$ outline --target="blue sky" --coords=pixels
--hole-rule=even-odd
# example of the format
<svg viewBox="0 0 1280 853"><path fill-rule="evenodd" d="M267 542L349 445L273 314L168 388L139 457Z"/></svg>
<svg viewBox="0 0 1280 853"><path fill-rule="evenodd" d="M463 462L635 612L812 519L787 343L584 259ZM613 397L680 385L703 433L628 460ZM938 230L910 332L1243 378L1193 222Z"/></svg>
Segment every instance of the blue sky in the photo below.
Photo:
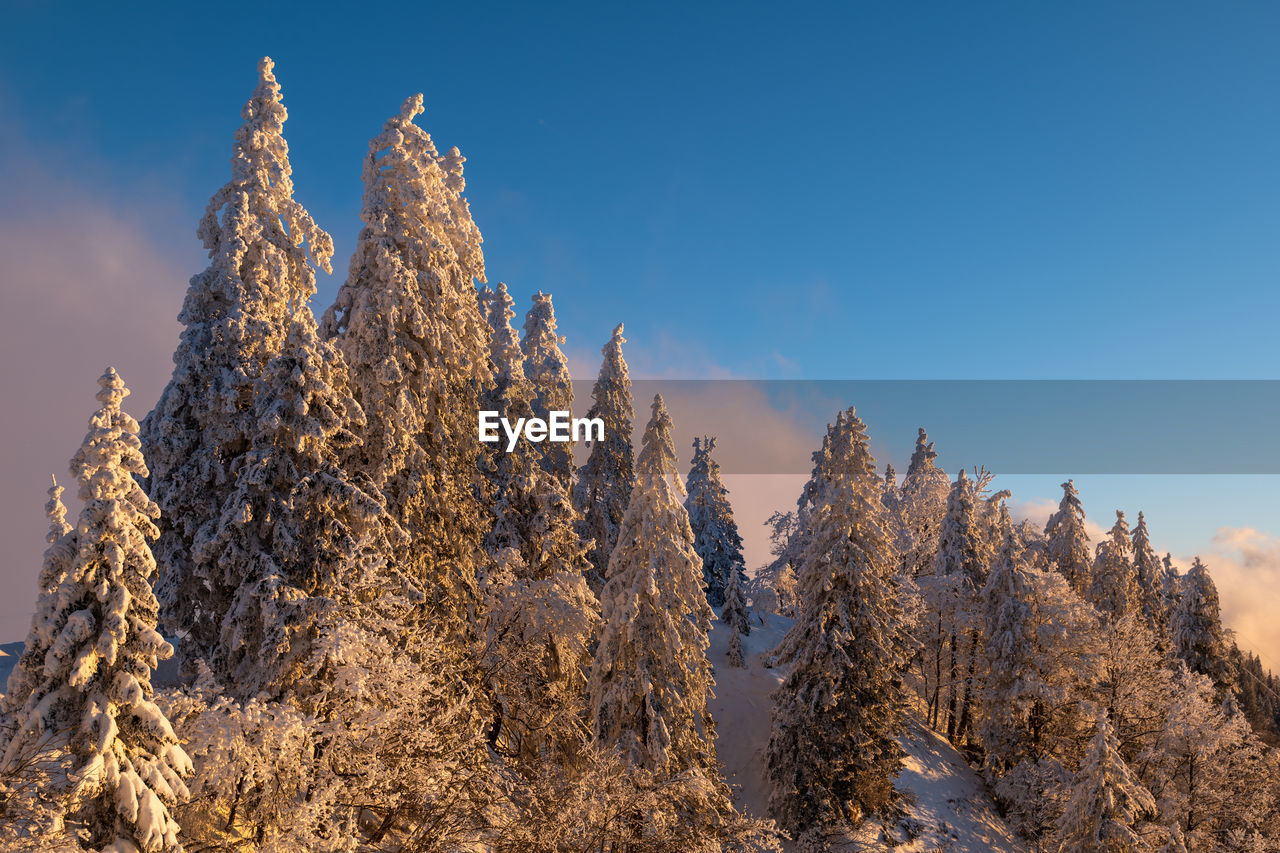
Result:
<svg viewBox="0 0 1280 853"><path fill-rule="evenodd" d="M230 138L261 54L273 55L285 93L298 195L337 240L340 275L357 228L360 156L381 123L412 91L426 93L425 125L442 145L458 144L468 157L472 208L486 236L489 268L518 292L552 290L572 343L596 348L619 318L628 320L633 346L654 348L668 339L742 375L807 377L1273 377L1279 355L1268 339L1280 299L1280 8L1272 4L960 4L836 4L799 11L754 4L614 7L610 4L415 4L374 14L277 2L262 9L217 3L172 13L39 3L9 4L1 59L6 102L35 145L51 147L113 192L161 185L194 217L225 174Z"/></svg>
<svg viewBox="0 0 1280 853"><path fill-rule="evenodd" d="M518 298L549 289L575 362L591 365L614 324L625 319L633 366L650 375L799 378L1278 378L1280 286L1280 5L1261 3L915 3L623 5L611 4L415 4L375 12L293 3L133 7L5 2L0 41L0 223L86 223L56 234L54 255L98 239L125 282L134 263L172 284L137 296L138 310L176 315L186 278L204 265L193 230L209 194L225 180L231 138L261 55L272 55L284 90L297 196L336 240L335 276L321 277L318 310L331 301L358 230L360 160L370 138L410 93L425 93L424 125L442 147L458 144L466 156L471 208L485 236L490 281L506 280ZM1222 525L1280 533L1275 477L1210 482L1144 478L1081 480L1087 508L1106 527L1112 506L1142 504L1175 551L1205 548ZM34 383L17 335L2 335L7 392L54 422L50 382ZM164 325L161 344L120 357L164 368L177 333ZM75 351L96 365L83 375L85 416L101 360L118 360L109 344ZM74 420L44 465L60 471L84 428ZM88 274L79 296L92 316L114 294ZM9 265L2 286L14 300L42 274ZM6 486L39 526L40 494L12 477ZM1054 494L1054 477L1019 481L1032 499ZM148 377L136 398L144 408L158 389ZM908 454L913 435L882 438ZM27 234L17 248L36 246L49 229ZM1218 417L1221 413L1170 412L1170 417Z"/></svg>

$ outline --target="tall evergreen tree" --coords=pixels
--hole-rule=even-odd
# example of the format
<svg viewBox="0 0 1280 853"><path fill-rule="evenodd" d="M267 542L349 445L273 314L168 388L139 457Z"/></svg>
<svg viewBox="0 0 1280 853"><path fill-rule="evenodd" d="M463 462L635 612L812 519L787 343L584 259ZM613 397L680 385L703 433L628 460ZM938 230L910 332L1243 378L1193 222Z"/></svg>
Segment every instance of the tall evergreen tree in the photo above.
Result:
<svg viewBox="0 0 1280 853"><path fill-rule="evenodd" d="M1035 588L1022 563L1006 508L1002 513L1004 538L983 592L986 664L982 688L984 714L980 732L989 767L999 776L1026 758L1029 751L1027 728L1035 704L1044 698L1045 692L1037 677L1036 661L1038 654L1034 606Z"/></svg>
<svg viewBox="0 0 1280 853"><path fill-rule="evenodd" d="M1117 619L1137 609L1137 593L1132 560L1133 548L1127 523L1123 511L1116 510L1117 520L1109 532L1108 538L1098 545L1088 591L1090 600L1099 611Z"/></svg>
<svg viewBox="0 0 1280 853"><path fill-rule="evenodd" d="M694 548L671 435L672 423L661 397L656 395L636 466L636 481L609 568L601 600L604 623L591 674L590 691L594 734L600 742L618 748L630 764L666 777L692 770L717 778L713 721L706 707L713 688L706 652L712 612L701 587L701 562Z"/></svg>
<svg viewBox="0 0 1280 853"><path fill-rule="evenodd" d="M1219 598L1216 586L1204 564L1197 557L1182 580L1180 598L1172 617L1171 631L1174 651L1192 671L1209 677L1220 690L1231 686L1232 679L1225 638L1221 622Z"/></svg>
<svg viewBox="0 0 1280 853"><path fill-rule="evenodd" d="M744 559L742 553L742 540L733 516L727 490L721 478L719 465L711 455L716 441L714 437L694 438L694 455L687 483L688 493L685 504L695 539L695 549L703 561L703 583L709 603L714 607L723 605L730 577L736 575L740 584L745 582Z"/></svg>
<svg viewBox="0 0 1280 853"><path fill-rule="evenodd" d="M950 482L945 472L935 464L937 454L924 429L920 427L907 471L902 484L899 506L900 523L898 548L906 575L917 579L933 573L941 522L946 511Z"/></svg>
<svg viewBox="0 0 1280 853"><path fill-rule="evenodd" d="M1139 512L1138 520L1132 535L1134 592L1136 599L1136 610L1163 648L1168 629L1167 611L1163 603L1163 568L1151 545L1149 530L1143 513Z"/></svg>
<svg viewBox="0 0 1280 853"><path fill-rule="evenodd" d="M1063 849L1088 853L1121 853L1143 849L1145 845L1134 828L1140 821L1155 817L1156 804L1152 795L1142 784L1121 756L1116 738L1105 711L1100 711L1097 720L1097 731L1073 784L1070 798L1059 825L1059 836Z"/></svg>
<svg viewBox="0 0 1280 853"><path fill-rule="evenodd" d="M1162 571L1160 577L1161 603L1164 609L1166 623L1167 623L1171 632L1173 619L1182 597L1182 586L1183 578L1173 563L1171 554L1167 553L1161 560Z"/></svg>
<svg viewBox="0 0 1280 853"><path fill-rule="evenodd" d="M477 306L475 281L485 281L482 240L463 199L462 159L455 149L440 157L429 134L413 122L423 112L422 95L411 96L370 142L363 168L362 226L346 280L322 320L322 333L343 355L350 372L351 391L367 416L360 438L343 456L350 473L368 476L382 493L389 511L411 537L398 562L427 585L437 615L460 619L474 593L480 542L490 525L475 443L475 416L481 395L492 382L488 355L490 331Z"/></svg>
<svg viewBox="0 0 1280 853"><path fill-rule="evenodd" d="M551 411L572 411L574 395L567 359L559 347L565 342L564 337L557 334L557 326L551 294L539 292L533 296L533 305L526 315L524 326L524 336L521 342L525 375L532 384L534 393L531 403L534 416L547 420ZM566 491L571 489L574 470L572 443L547 441L538 445L543 467L556 478Z"/></svg>
<svg viewBox="0 0 1280 853"><path fill-rule="evenodd" d="M38 581L37 611L32 622L23 651L9 676L5 692L0 695L0 757L4 754L4 744L16 722L15 713L21 708L43 677L46 656L53 638L48 629L45 597L52 595L61 587L76 558L76 541L74 536L67 536L75 530L66 521L66 508L61 499L64 490L53 476L45 508L50 524L45 540L49 545L44 554L42 567Z"/></svg>
<svg viewBox="0 0 1280 853"><path fill-rule="evenodd" d="M383 507L381 494L364 477L350 477L339 460L358 440L354 433L364 425L361 411L350 394L343 359L331 345L320 340L308 305L296 306L294 321L281 353L271 360L260 375L254 391L255 429L250 435L236 483L216 524L207 525L195 541L195 557L201 564L218 566L223 582L234 589L216 640L207 650L213 670L245 697L264 692L275 697L310 687L304 683L308 662L345 576L361 567L388 562L402 532ZM420 598L423 593L421 579L412 578Z"/></svg>
<svg viewBox="0 0 1280 853"><path fill-rule="evenodd" d="M720 612L720 621L733 627L736 632L745 636L750 634L750 619L742 584L737 573L730 573L725 596L725 601Z"/></svg>
<svg viewBox="0 0 1280 853"><path fill-rule="evenodd" d="M863 422L849 409L829 428L821 450L815 453L816 472L810 533L800 564L801 612L775 654L775 662L792 664L790 671L776 693L772 731L767 754L771 785L770 812L782 828L797 837L853 824L888 807L895 798L893 780L901 766L902 750L897 740L905 721L901 679L910 657L910 643L897 572L882 521L879 486Z"/></svg>
<svg viewBox="0 0 1280 853"><path fill-rule="evenodd" d="M485 541L498 566L486 580L487 669L495 673L491 681L495 719L490 737L530 764L551 747L569 751L580 734L576 725L585 691L590 642L597 620L598 601L586 582L587 547L576 531L578 517L563 480L543 466L545 457L535 444L519 441L510 452L495 446L489 468L494 487L493 527ZM514 314L512 299L501 282L495 292L486 292L496 383L485 406L513 419L532 417L536 388L526 369L523 352L510 322Z"/></svg>
<svg viewBox="0 0 1280 853"><path fill-rule="evenodd" d="M57 838L65 829L90 849L141 850L147 853L180 853L179 828L170 810L189 795L183 778L194 769L167 718L152 701L151 675L158 662L172 656L173 649L156 630L158 607L151 585L156 566L147 541L156 538L158 510L135 480L149 474L140 451L137 422L120 408L128 390L113 368L99 379L99 408L90 421L88 433L70 465L84 505L74 531L66 527L56 485L50 492L51 539L31 630L19 669L11 676L5 706L7 723L0 744L0 773L49 773L39 786L19 785L20 796L35 796L54 817L53 825L24 827L35 839ZM40 815L40 809L22 808L15 812Z"/></svg>
<svg viewBox="0 0 1280 853"><path fill-rule="evenodd" d="M900 517L902 498L900 487L897 481L897 476L894 466L890 463L886 465L881 495L881 502L890 523L890 532L896 536L901 531L901 521Z"/></svg>
<svg viewBox="0 0 1280 853"><path fill-rule="evenodd" d="M519 554L530 576L544 578L561 568L572 567L584 573L586 547L575 531L578 518L566 487L559 477L542 467L543 456L537 445L521 441L509 452L495 444L492 454L491 475L494 486L494 525L487 537L488 549L495 554L505 548L514 548ZM502 283L489 297L487 318L492 330L492 359L496 372L496 382L485 405L512 420L531 417L537 393L534 383L528 378L519 339L509 321L514 317L513 300Z"/></svg>
<svg viewBox="0 0 1280 853"><path fill-rule="evenodd" d="M261 60L257 87L242 112L245 122L235 133L231 180L212 196L197 232L212 259L209 268L192 278L179 319L184 327L174 358L174 374L144 424L141 441L151 468L149 495L161 508L160 535L154 551L161 570L157 592L164 624L187 637L181 645L184 656L212 648L241 579L202 557L200 544L221 522L259 424L255 401L257 383L268 363L283 349L296 308L306 303L315 290L314 265L329 271L333 242L294 198L288 149L282 134L286 113L270 59Z"/></svg>
<svg viewBox="0 0 1280 853"><path fill-rule="evenodd" d="M601 418L604 424L604 440L592 443L587 462L580 470L573 492L574 503L581 516L578 528L581 537L590 543L588 580L593 590L599 592L604 583L608 564L629 502L634 478L632 440L634 405L628 368L622 353L623 325L619 324L602 350L603 362L592 392L593 402L588 412L588 418Z"/></svg>
<svg viewBox="0 0 1280 853"><path fill-rule="evenodd" d="M1072 479L1062 484L1064 494L1057 511L1049 519L1046 528L1046 556L1051 566L1063 575L1074 590L1082 597L1086 597L1091 579L1091 560L1089 554L1089 539L1085 527L1085 514Z"/></svg>
<svg viewBox="0 0 1280 853"><path fill-rule="evenodd" d="M989 558L974 484L962 469L951 489L939 535L934 577L923 583L925 596L936 624L931 649L934 676L930 698L931 724L941 725L944 711L948 738L957 743L969 733L972 679L980 642L979 593L986 584ZM947 703L944 710L941 702L941 686L947 684Z"/></svg>

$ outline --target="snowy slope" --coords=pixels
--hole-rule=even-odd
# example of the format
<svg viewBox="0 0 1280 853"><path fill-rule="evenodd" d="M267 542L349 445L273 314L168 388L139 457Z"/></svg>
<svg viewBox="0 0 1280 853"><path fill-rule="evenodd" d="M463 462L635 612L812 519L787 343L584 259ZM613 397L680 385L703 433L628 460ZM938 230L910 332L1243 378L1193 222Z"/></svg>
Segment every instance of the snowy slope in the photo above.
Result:
<svg viewBox="0 0 1280 853"><path fill-rule="evenodd" d="M793 620L770 614L764 627L754 612L751 617L752 633L743 639L745 670L733 667L728 663L727 650L732 630L717 620L713 623L708 654L715 671L716 686L710 709L717 724L717 752L729 784L735 788L735 802L753 815L767 817L768 792L765 754L770 732L770 695L782 680L783 671L765 668L760 661L761 655L775 647L791 626Z"/></svg>
<svg viewBox="0 0 1280 853"><path fill-rule="evenodd" d="M952 853L1016 852L1028 849L1000 819L984 783L945 739L913 721L902 742L908 754L896 786L907 795L908 818L900 825L888 828L870 821L844 846L846 850L892 850L906 852L941 851ZM770 694L782 680L783 671L763 667L760 656L775 647L793 621L771 614L766 627L753 615L753 631L743 642L748 669L731 668L726 657L731 630L717 620L713 625L708 653L716 674L716 694L710 707L717 724L717 750L728 781L735 788L735 802L751 814L767 818L768 788L765 754L770 732Z"/></svg>

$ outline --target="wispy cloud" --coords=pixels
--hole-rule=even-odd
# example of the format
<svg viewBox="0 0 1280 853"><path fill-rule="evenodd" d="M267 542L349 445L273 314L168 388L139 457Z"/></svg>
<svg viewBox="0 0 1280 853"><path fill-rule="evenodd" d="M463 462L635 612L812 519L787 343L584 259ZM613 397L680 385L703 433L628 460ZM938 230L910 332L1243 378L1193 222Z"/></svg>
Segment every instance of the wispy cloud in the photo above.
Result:
<svg viewBox="0 0 1280 853"><path fill-rule="evenodd" d="M6 560L0 572L0 641L24 637L34 596L47 526L42 510L50 473L58 474L74 504L75 488L66 472L68 461L83 439L89 415L95 410L96 379L109 364L117 368L133 392L124 407L139 419L149 411L169 375L178 332L177 316L191 269L182 268L198 246L189 228L182 228L182 251L171 248L178 240L167 217L100 190L78 185L61 167L8 144L0 208L0 280L7 308L0 315L0 337L4 342L0 378L6 401L0 409L0 441L7 450L0 464L0 535L6 543Z"/></svg>

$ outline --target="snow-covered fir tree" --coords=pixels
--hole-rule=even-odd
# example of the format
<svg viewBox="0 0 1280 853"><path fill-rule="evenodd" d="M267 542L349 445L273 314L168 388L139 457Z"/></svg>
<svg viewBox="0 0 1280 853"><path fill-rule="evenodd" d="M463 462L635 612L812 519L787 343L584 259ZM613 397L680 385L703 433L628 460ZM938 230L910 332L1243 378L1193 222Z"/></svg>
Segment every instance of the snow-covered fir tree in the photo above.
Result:
<svg viewBox="0 0 1280 853"><path fill-rule="evenodd" d="M590 690L594 734L600 742L618 748L630 764L668 777L691 770L717 779L713 723L706 706L712 690L707 637L713 615L702 588L701 561L694 549L672 438L672 422L660 396L655 397L636 466L636 480L613 554L601 600L603 625L591 675Z"/></svg>
<svg viewBox="0 0 1280 853"><path fill-rule="evenodd" d="M533 295L533 304L525 317L523 337L521 341L525 375L532 384L534 394L531 404L534 416L547 420L551 411L572 411L574 396L568 361L560 347L566 340L557 333L557 326L551 294L539 291ZM545 442L538 444L543 466L567 490L571 489L574 470L572 442Z"/></svg>
<svg viewBox="0 0 1280 853"><path fill-rule="evenodd" d="M739 574L735 572L730 574L726 590L724 603L720 611L720 620L726 624L732 626L735 631L743 635L750 635L750 615Z"/></svg>
<svg viewBox="0 0 1280 853"><path fill-rule="evenodd" d="M906 575L917 578L933 574L939 533L951 485L948 476L935 462L937 454L924 429L920 428L906 474L902 482L899 510L898 548Z"/></svg>
<svg viewBox="0 0 1280 853"><path fill-rule="evenodd" d="M1108 533L1108 538L1098 544L1088 590L1088 599L1103 613L1118 618L1136 609L1137 601L1132 558L1133 549L1128 526L1123 511L1117 510L1115 523Z"/></svg>
<svg viewBox="0 0 1280 853"><path fill-rule="evenodd" d="M1132 531L1132 559L1134 590L1136 609L1163 649L1168 630L1168 613L1163 601L1163 568L1152 547L1149 532L1144 513L1139 511L1138 521Z"/></svg>
<svg viewBox="0 0 1280 853"><path fill-rule="evenodd" d="M1072 479L1062 484L1064 492L1057 511L1049 518L1046 527L1046 556L1051 566L1065 577L1076 593L1086 598L1091 580L1091 561L1089 551L1089 539L1085 526L1085 514Z"/></svg>
<svg viewBox="0 0 1280 853"><path fill-rule="evenodd" d="M899 577L883 525L879 483L863 423L849 408L828 430L821 450L815 453L816 472L810 533L799 565L800 613L775 653L775 662L792 666L775 695L772 732L767 753L771 786L770 813L784 830L797 837L820 834L859 823L868 815L886 810L896 797L893 780L901 766L902 749L897 740L904 723L902 675L910 658L910 636L900 595Z"/></svg>
<svg viewBox="0 0 1280 853"><path fill-rule="evenodd" d="M728 647L727 655L730 665L737 668L746 668L744 649L742 643L742 634L734 628Z"/></svg>
<svg viewBox="0 0 1280 853"><path fill-rule="evenodd" d="M604 583L608 563L629 502L634 478L632 437L634 409L629 372L622 351L623 325L619 324L602 350L603 362L592 392L593 403L586 416L590 418L600 417L604 424L604 440L592 442L587 462L580 469L573 493L574 503L580 514L579 535L590 543L588 580L593 590L599 592Z"/></svg>
<svg viewBox="0 0 1280 853"><path fill-rule="evenodd" d="M60 588L76 558L76 542L74 536L67 536L74 530L66 521L67 510L61 498L64 490L53 476L45 508L50 525L45 539L49 545L44 554L38 585L37 609L21 655L9 676L5 691L0 697L0 757L4 754L4 744L7 737L12 735L12 726L16 724L15 712L21 708L43 677L46 656L53 638L49 633L43 610L44 599Z"/></svg>
<svg viewBox="0 0 1280 853"><path fill-rule="evenodd" d="M902 495L895 470L892 464L886 464L881 496L881 501L885 516L886 529L890 536L890 540L896 549L901 547L905 544L904 525L902 515ZM904 562L899 554L898 558L904 572L907 570Z"/></svg>
<svg viewBox="0 0 1280 853"><path fill-rule="evenodd" d="M492 454L491 475L494 486L494 525L486 538L488 549L495 555L505 548L514 548L526 565L525 574L544 579L560 569L572 569L581 573L586 571L586 546L576 532L578 517L564 481L543 467L543 454L535 443L520 441L510 453L495 444ZM514 316L513 301L503 283L488 298L488 319L492 332L491 358L496 370L496 381L485 404L512 420L531 417L537 389L527 375L518 337L510 322Z"/></svg>
<svg viewBox="0 0 1280 853"><path fill-rule="evenodd" d="M986 583L990 559L974 482L961 469L951 489L939 533L934 577L921 580L922 591L929 606L932 634L926 649L926 673L931 667L933 678L928 693L931 725L945 729L949 739L957 743L970 733L973 673L980 644L980 593ZM945 705L941 693L946 684Z"/></svg>
<svg viewBox="0 0 1280 853"><path fill-rule="evenodd" d="M1169 631L1171 631L1173 619L1182 597L1182 584L1183 578L1172 561L1171 553L1166 553L1161 560L1162 570L1160 578L1161 601Z"/></svg>
<svg viewBox="0 0 1280 853"><path fill-rule="evenodd" d="M571 749L577 735L576 720L585 713L581 706L592 637L597 621L598 603L587 582L587 546L577 534L577 515L564 482L544 465L545 457L535 444L521 441L511 452L495 447L488 470L494 486L493 527L485 539L496 566L484 580L485 605L483 618L494 718L491 739L530 762L547 748ZM494 291L485 290L496 382L485 405L511 419L531 417L536 390L525 369L524 355L512 325L513 301L503 283Z"/></svg>
<svg viewBox="0 0 1280 853"><path fill-rule="evenodd" d="M687 481L688 494L685 504L695 539L695 548L703 562L703 583L709 603L714 607L720 607L725 601L725 592L731 576L736 575L740 584L745 582L744 559L742 553L742 540L733 516L727 490L721 477L719 465L712 455L716 442L714 437L694 438L692 466Z"/></svg>
<svg viewBox="0 0 1280 853"><path fill-rule="evenodd" d="M1115 853L1138 850L1146 846L1136 828L1140 822L1156 817L1156 804L1152 795L1141 783L1122 757L1111 725L1104 710L1098 712L1097 731L1071 788L1071 795L1059 825L1058 836L1063 849L1085 853Z"/></svg>
<svg viewBox="0 0 1280 853"><path fill-rule="evenodd" d="M1099 623L1096 610L1081 599L1058 572L1033 569L1024 575L1031 587L1028 599L1030 624L1025 634L1033 646L1021 662L1026 668L1007 696L992 696L982 712L994 719L1007 741L995 740L995 748L1017 763L1001 772L999 755L987 766L994 779L994 790L1010 822L1030 839L1040 842L1052 837L1066 804L1065 795L1082 754L1081 734L1092 726L1084 700L1090 696L1097 682L1096 666ZM1011 720L999 717L1005 711L1016 714Z"/></svg>
<svg viewBox="0 0 1280 853"><path fill-rule="evenodd" d="M1171 618L1172 647L1175 653L1193 671L1209 677L1220 688L1227 688L1233 681L1228 660L1226 640L1221 622L1219 597L1216 586L1206 567L1197 556L1192 566L1181 579L1179 600Z"/></svg>
<svg viewBox="0 0 1280 853"><path fill-rule="evenodd" d="M346 279L322 321L322 335L341 351L349 369L352 394L366 413L360 441L344 454L343 464L353 474L367 475L382 493L389 511L411 537L399 561L427 584L437 617L461 618L473 596L480 540L490 526L483 479L476 463L475 418L481 392L490 384L489 329L477 306L475 281L485 281L481 238L463 198L462 159L455 148L441 158L429 134L413 121L423 112L422 95L410 97L370 143L363 168L362 226Z"/></svg>
<svg viewBox="0 0 1280 853"><path fill-rule="evenodd" d="M252 397L256 428L250 433L236 482L219 519L202 529L194 544L196 561L219 568L221 582L234 589L215 642L205 650L213 670L244 697L265 693L274 697L312 686L303 679L326 612L334 607L345 574L362 571L359 567L391 561L402 532L385 510L380 493L364 478L348 476L340 461L363 425L361 412L351 395L342 358L330 344L320 340L308 305L297 305L294 320L281 352L262 370ZM423 595L423 582L414 578L419 596Z"/></svg>
<svg viewBox="0 0 1280 853"><path fill-rule="evenodd" d="M1002 514L1005 535L983 591L985 648L982 693L983 715L980 734L989 767L998 777L1025 758L1030 750L1027 733L1028 722L1038 702L1046 698L1046 692L1036 676L1035 660L1038 654L1035 632L1034 586L1023 565L1006 509Z"/></svg>
<svg viewBox="0 0 1280 853"><path fill-rule="evenodd" d="M261 60L257 87L242 111L244 122L234 136L231 179L211 197L197 232L212 259L209 268L192 278L179 318L184 327L174 358L174 374L143 426L142 442L151 470L148 492L162 512L155 554L161 569L157 591L164 625L186 636L180 647L184 656L213 648L241 579L227 568L202 559L198 541L207 539L222 520L253 436L259 427L255 396L262 372L284 345L296 309L315 292L315 265L329 272L333 243L294 198L288 149L282 133L286 113L270 59Z"/></svg>
<svg viewBox="0 0 1280 853"><path fill-rule="evenodd" d="M140 447L137 422L120 408L128 389L111 367L99 380L99 408L90 421L89 431L70 465L84 505L73 532L66 527L56 485L51 491L52 542L41 577L35 616L20 667L11 677L5 703L6 727L0 743L0 774L38 774L39 786L18 786L19 794L40 802L7 804L9 829L24 833L28 843L70 838L72 849L174 853L181 850L172 809L189 795L184 779L194 769L168 720L153 701L151 677L158 662L173 655L172 646L157 632L158 605L151 588L156 564L147 541L157 537L158 507L147 498L137 480L148 474ZM48 825L20 825L29 816L52 818Z"/></svg>

